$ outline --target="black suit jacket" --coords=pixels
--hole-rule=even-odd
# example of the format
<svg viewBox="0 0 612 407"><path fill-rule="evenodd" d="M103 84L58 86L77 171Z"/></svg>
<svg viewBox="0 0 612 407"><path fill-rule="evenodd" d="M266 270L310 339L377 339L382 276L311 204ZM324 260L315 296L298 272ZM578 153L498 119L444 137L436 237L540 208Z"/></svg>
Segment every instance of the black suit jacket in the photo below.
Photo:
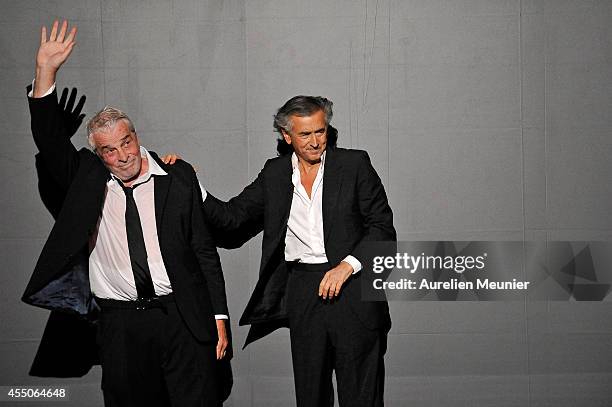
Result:
<svg viewBox="0 0 612 407"><path fill-rule="evenodd" d="M56 184L66 193L54 226L47 240L22 298L26 303L75 316L91 317L97 309L90 290L88 276L88 249L90 237L96 231L97 221L101 213L109 172L95 154L85 149L77 151L66 136L55 92L47 97L29 100L34 139L45 165ZM214 314L228 314L223 276L218 255L203 218L200 189L193 169L188 163L180 162L173 166L165 166L152 152L153 157L169 175L155 178L155 211L160 247L178 308L187 326L198 340L212 342L218 340ZM45 375L52 375L53 367L45 366ZM67 317L62 319L72 326L75 318ZM57 376L68 376L59 365ZM91 363L97 359L91 355ZM41 349L46 348L43 341ZM64 358L71 359L67 353Z"/></svg>
<svg viewBox="0 0 612 407"><path fill-rule="evenodd" d="M263 229L262 254L258 282L240 320L240 325L251 324L251 329L245 345L286 324L285 293L287 274L284 258L284 248L287 225L293 194L291 155L285 155L267 161L255 181L228 202L224 202L209 194L203 204L207 221L217 229L220 237L218 245L229 248L239 246ZM335 148L326 151L322 202L324 239L326 254L331 266L336 266L349 254L360 260L364 258L364 245L373 241L396 241L392 213L381 181L371 164L368 154L364 151ZM366 327L390 329L390 319L386 302L369 302L361 301L359 280L361 276L358 272L346 281L341 294L350 299L351 307Z"/></svg>

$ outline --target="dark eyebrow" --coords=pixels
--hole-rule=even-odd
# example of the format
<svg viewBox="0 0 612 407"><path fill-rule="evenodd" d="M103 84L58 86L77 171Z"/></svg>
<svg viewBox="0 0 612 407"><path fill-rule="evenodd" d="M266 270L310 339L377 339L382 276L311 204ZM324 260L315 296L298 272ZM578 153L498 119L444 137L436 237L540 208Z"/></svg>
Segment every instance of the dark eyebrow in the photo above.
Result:
<svg viewBox="0 0 612 407"><path fill-rule="evenodd" d="M323 128L316 129L312 131L306 131L298 133L300 135L306 135L314 133L324 132L326 130L325 127L321 127Z"/></svg>

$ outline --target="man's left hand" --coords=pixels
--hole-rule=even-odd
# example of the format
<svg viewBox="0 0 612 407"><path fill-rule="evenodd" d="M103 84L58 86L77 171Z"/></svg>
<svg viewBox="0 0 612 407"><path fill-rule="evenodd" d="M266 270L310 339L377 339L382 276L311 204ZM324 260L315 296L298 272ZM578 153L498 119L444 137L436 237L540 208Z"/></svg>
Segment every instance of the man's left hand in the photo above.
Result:
<svg viewBox="0 0 612 407"><path fill-rule="evenodd" d="M336 297L339 295L342 286L353 273L353 268L349 263L342 261L339 265L328 271L324 276L320 284L318 295L324 299Z"/></svg>
<svg viewBox="0 0 612 407"><path fill-rule="evenodd" d="M182 159L180 158L182 157L175 153L169 153L161 157L162 162L166 163L164 164L173 165L177 160L178 159Z"/></svg>
<svg viewBox="0 0 612 407"><path fill-rule="evenodd" d="M218 342L216 348L216 355L218 361L226 356L226 352L228 345L228 341L226 329L225 324L226 320L220 319L216 321L218 336Z"/></svg>

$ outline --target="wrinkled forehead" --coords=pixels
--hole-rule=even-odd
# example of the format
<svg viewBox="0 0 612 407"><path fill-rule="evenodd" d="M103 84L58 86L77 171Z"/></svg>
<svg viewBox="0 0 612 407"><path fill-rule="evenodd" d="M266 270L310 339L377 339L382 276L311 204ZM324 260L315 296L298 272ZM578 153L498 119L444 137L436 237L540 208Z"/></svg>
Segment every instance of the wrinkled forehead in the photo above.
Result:
<svg viewBox="0 0 612 407"><path fill-rule="evenodd" d="M307 132L313 132L327 127L325 113L321 110L315 112L311 115L305 116L291 115L290 118L291 125L291 129L293 133Z"/></svg>
<svg viewBox="0 0 612 407"><path fill-rule="evenodd" d="M123 120L119 120L111 125L98 128L91 136L96 147L113 146L117 146L124 142L127 139L136 139L136 134L130 130L129 125Z"/></svg>

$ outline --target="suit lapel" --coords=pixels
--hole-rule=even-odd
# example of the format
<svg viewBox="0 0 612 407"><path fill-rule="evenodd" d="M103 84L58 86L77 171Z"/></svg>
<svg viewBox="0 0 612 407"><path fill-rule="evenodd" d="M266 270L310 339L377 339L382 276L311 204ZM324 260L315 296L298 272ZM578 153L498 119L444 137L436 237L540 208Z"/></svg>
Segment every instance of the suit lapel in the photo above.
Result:
<svg viewBox="0 0 612 407"><path fill-rule="evenodd" d="M278 213L281 220L280 229L281 235L287 226L293 195L294 187L292 181L292 173L293 171L291 161L291 154L288 154L282 166L277 179L279 180L278 187Z"/></svg>
<svg viewBox="0 0 612 407"><path fill-rule="evenodd" d="M103 207L103 202L105 198L106 186L108 180L110 180L110 173L106 168L98 157L96 157L89 168L85 171L87 175L85 180L82 184L87 186L89 190L87 193L83 193L79 208L89 219L82 223L88 226L88 235L92 234L96 227L98 219L101 215ZM80 234L74 234L76 237Z"/></svg>
<svg viewBox="0 0 612 407"><path fill-rule="evenodd" d="M337 206L337 201L340 194L340 190L342 182L341 171L342 165L337 159L334 149L327 149L326 152L323 180L322 212L323 218L324 242L327 243L332 225Z"/></svg>
<svg viewBox="0 0 612 407"><path fill-rule="evenodd" d="M151 156L168 175L162 176L155 176L154 183L154 190L155 212L157 230L159 235L162 236L161 229L163 216L166 205L168 194L172 181L172 175L168 167L159 159L155 153L149 152Z"/></svg>

